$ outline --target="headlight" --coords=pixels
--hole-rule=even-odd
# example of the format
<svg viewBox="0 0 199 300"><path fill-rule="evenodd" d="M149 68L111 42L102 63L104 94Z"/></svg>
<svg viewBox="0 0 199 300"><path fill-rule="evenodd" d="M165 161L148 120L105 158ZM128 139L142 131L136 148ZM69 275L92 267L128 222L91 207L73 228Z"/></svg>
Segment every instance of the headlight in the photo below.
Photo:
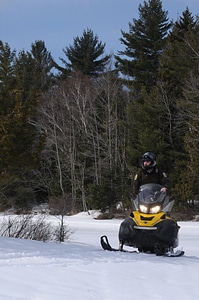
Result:
<svg viewBox="0 0 199 300"><path fill-rule="evenodd" d="M147 206L141 205L139 205L139 208L142 213L147 213L148 209Z"/></svg>
<svg viewBox="0 0 199 300"><path fill-rule="evenodd" d="M150 213L154 214L159 212L161 210L161 206L157 205L158 206L155 206L151 208L150 209Z"/></svg>

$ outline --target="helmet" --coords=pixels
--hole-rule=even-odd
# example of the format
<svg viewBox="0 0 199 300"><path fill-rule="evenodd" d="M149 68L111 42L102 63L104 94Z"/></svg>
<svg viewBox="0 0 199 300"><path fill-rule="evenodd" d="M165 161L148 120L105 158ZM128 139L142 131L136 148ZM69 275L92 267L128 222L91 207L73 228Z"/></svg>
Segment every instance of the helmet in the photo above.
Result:
<svg viewBox="0 0 199 300"><path fill-rule="evenodd" d="M142 159L142 168L145 169L149 169L153 168L156 164L156 159L155 155L151 152L147 152L143 154ZM152 163L148 166L144 166L144 162L146 161L150 161Z"/></svg>

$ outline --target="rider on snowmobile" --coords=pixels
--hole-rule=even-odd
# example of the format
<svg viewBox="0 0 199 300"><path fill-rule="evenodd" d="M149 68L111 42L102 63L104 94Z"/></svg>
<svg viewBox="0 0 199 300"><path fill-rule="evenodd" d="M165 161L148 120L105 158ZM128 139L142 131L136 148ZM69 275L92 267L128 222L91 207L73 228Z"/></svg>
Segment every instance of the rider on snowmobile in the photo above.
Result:
<svg viewBox="0 0 199 300"><path fill-rule="evenodd" d="M169 179L166 174L156 167L156 159L155 155L151 152L145 152L142 157L141 163L142 165L142 169L135 175L133 183L133 191L134 195L137 195L139 191L140 186L146 184L151 183L155 183L159 184L163 186L161 190L161 192L165 193L170 190L171 184Z"/></svg>
<svg viewBox="0 0 199 300"><path fill-rule="evenodd" d="M137 195L133 200L133 210L130 215L126 217L120 226L118 235L119 241L119 249L112 248L108 241L107 236L101 236L101 244L103 249L113 251L125 251L122 246L127 246L137 248L138 252L153 253L157 255L172 256L180 256L184 254L183 250L176 251L172 250L178 246L178 233L180 226L178 226L177 221L170 215L174 202L175 197L167 195L166 191L170 189L170 181L166 174L157 168L155 155L151 152L145 152L142 157L142 170L136 174L134 180L134 194Z"/></svg>
<svg viewBox="0 0 199 300"><path fill-rule="evenodd" d="M135 206L131 214L121 223L119 233L119 247L120 251L123 251L123 245L137 247L140 252L145 252L149 251L158 255L165 255L169 248L175 248L178 243L178 231L179 227L174 219L173 219L163 211L157 212L148 212L140 211L142 205L145 209L151 207L155 201L155 197L145 198L150 202L148 207L143 202L138 210ZM138 196L133 200L138 201L143 201L142 197L147 195L149 187L154 184L160 186L160 193L166 196L160 199L169 200L166 194L166 192L170 190L170 181L166 174L156 167L156 156L151 152L145 152L142 157L142 169L135 175L133 184L134 194ZM155 195L154 191L152 189L152 194ZM160 194L156 194L160 196Z"/></svg>

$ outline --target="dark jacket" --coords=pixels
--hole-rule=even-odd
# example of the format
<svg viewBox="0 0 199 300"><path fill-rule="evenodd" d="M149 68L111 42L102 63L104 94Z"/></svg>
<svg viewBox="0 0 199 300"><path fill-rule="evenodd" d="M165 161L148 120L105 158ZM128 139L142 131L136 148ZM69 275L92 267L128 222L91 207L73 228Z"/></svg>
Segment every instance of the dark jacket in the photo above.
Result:
<svg viewBox="0 0 199 300"><path fill-rule="evenodd" d="M142 169L135 175L133 183L133 194L136 195L138 194L140 186L149 183L156 183L161 185L166 188L167 188L168 192L170 191L171 185L170 181L166 174L160 170L156 167L154 167L151 172L148 170Z"/></svg>

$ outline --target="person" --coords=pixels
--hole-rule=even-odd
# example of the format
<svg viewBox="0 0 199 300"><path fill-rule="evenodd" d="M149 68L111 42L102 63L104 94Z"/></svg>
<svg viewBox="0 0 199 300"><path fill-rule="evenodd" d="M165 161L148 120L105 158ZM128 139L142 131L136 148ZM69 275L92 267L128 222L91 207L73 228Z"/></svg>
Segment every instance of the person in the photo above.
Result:
<svg viewBox="0 0 199 300"><path fill-rule="evenodd" d="M147 152L143 154L141 162L142 165L142 169L135 175L133 183L133 193L135 197L139 192L139 190L140 186L149 183L156 183L162 185L161 192L165 193L170 190L171 186L170 180L169 179L166 174L156 167L156 159L155 155L151 152Z"/></svg>

